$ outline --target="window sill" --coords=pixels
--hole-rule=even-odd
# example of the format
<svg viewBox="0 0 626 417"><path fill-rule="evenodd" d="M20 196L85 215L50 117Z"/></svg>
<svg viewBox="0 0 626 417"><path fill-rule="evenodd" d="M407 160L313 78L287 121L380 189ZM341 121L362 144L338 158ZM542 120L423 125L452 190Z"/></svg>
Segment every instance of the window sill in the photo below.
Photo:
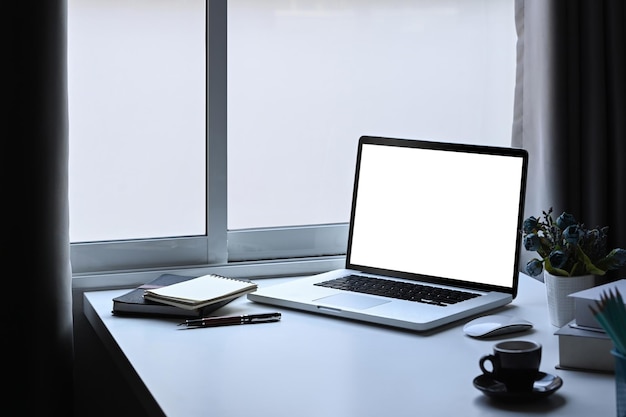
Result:
<svg viewBox="0 0 626 417"><path fill-rule="evenodd" d="M101 272L94 274L73 274L72 281L72 289L85 291L124 288L128 288L140 285L153 279L163 273L169 273L193 276L198 276L213 273L235 278L250 278L254 279L309 275L323 272L333 269L342 268L345 264L345 256L329 256L327 257L297 258L255 262L238 262L216 265L199 266L126 271L116 271L111 273Z"/></svg>

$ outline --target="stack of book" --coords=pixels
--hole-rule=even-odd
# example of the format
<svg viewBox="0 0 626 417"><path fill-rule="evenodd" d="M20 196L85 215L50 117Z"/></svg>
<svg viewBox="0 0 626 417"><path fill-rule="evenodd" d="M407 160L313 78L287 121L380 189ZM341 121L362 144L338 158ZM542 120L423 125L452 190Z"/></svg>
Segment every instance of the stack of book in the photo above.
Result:
<svg viewBox="0 0 626 417"><path fill-rule="evenodd" d="M152 281L138 287L120 296L113 298L113 314L123 316L150 316L196 318L207 317L211 313L239 297L257 289L257 284L248 280L228 278L213 274L193 277L171 274L163 274Z"/></svg>
<svg viewBox="0 0 626 417"><path fill-rule="evenodd" d="M574 299L575 311L575 319L559 329L555 334L558 338L559 346L559 368L587 371L606 372L615 372L615 361L610 352L613 347L613 343L593 314L590 307L596 307L596 301L600 301L602 294L606 291L614 291L618 289L621 294L626 294L626 278L571 294Z"/></svg>

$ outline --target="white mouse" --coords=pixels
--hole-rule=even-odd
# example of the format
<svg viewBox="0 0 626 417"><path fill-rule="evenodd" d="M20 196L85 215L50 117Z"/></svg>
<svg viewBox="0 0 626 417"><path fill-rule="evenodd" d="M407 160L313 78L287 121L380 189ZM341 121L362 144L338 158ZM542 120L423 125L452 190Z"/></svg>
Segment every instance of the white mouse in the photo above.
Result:
<svg viewBox="0 0 626 417"><path fill-rule="evenodd" d="M515 316L497 315L489 315L476 318L465 324L463 330L467 335L479 338L496 336L511 333L525 331L531 329L534 325L530 322Z"/></svg>

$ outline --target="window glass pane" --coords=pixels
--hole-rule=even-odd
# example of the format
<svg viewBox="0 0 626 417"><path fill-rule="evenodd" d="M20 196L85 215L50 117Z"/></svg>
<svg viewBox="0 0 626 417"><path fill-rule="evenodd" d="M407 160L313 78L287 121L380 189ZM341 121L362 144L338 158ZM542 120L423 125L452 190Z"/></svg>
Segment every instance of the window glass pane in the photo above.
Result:
<svg viewBox="0 0 626 417"><path fill-rule="evenodd" d="M515 35L513 1L491 0L396 0L380 1L348 0L339 2L324 0L229 0L228 6L228 229L348 222L357 138L362 134L510 146L515 74Z"/></svg>
<svg viewBox="0 0 626 417"><path fill-rule="evenodd" d="M70 237L72 242L201 235L206 231L206 121L205 0L68 0L68 66L70 145Z"/></svg>

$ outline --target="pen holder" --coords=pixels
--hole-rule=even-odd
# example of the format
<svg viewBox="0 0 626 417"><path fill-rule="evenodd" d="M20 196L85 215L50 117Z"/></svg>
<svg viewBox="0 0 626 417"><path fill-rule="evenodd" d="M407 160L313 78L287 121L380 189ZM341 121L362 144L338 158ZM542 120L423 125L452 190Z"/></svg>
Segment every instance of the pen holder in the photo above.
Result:
<svg viewBox="0 0 626 417"><path fill-rule="evenodd" d="M611 352L615 359L615 373L616 395L616 399L617 417L626 417L626 356L621 354L614 348Z"/></svg>

